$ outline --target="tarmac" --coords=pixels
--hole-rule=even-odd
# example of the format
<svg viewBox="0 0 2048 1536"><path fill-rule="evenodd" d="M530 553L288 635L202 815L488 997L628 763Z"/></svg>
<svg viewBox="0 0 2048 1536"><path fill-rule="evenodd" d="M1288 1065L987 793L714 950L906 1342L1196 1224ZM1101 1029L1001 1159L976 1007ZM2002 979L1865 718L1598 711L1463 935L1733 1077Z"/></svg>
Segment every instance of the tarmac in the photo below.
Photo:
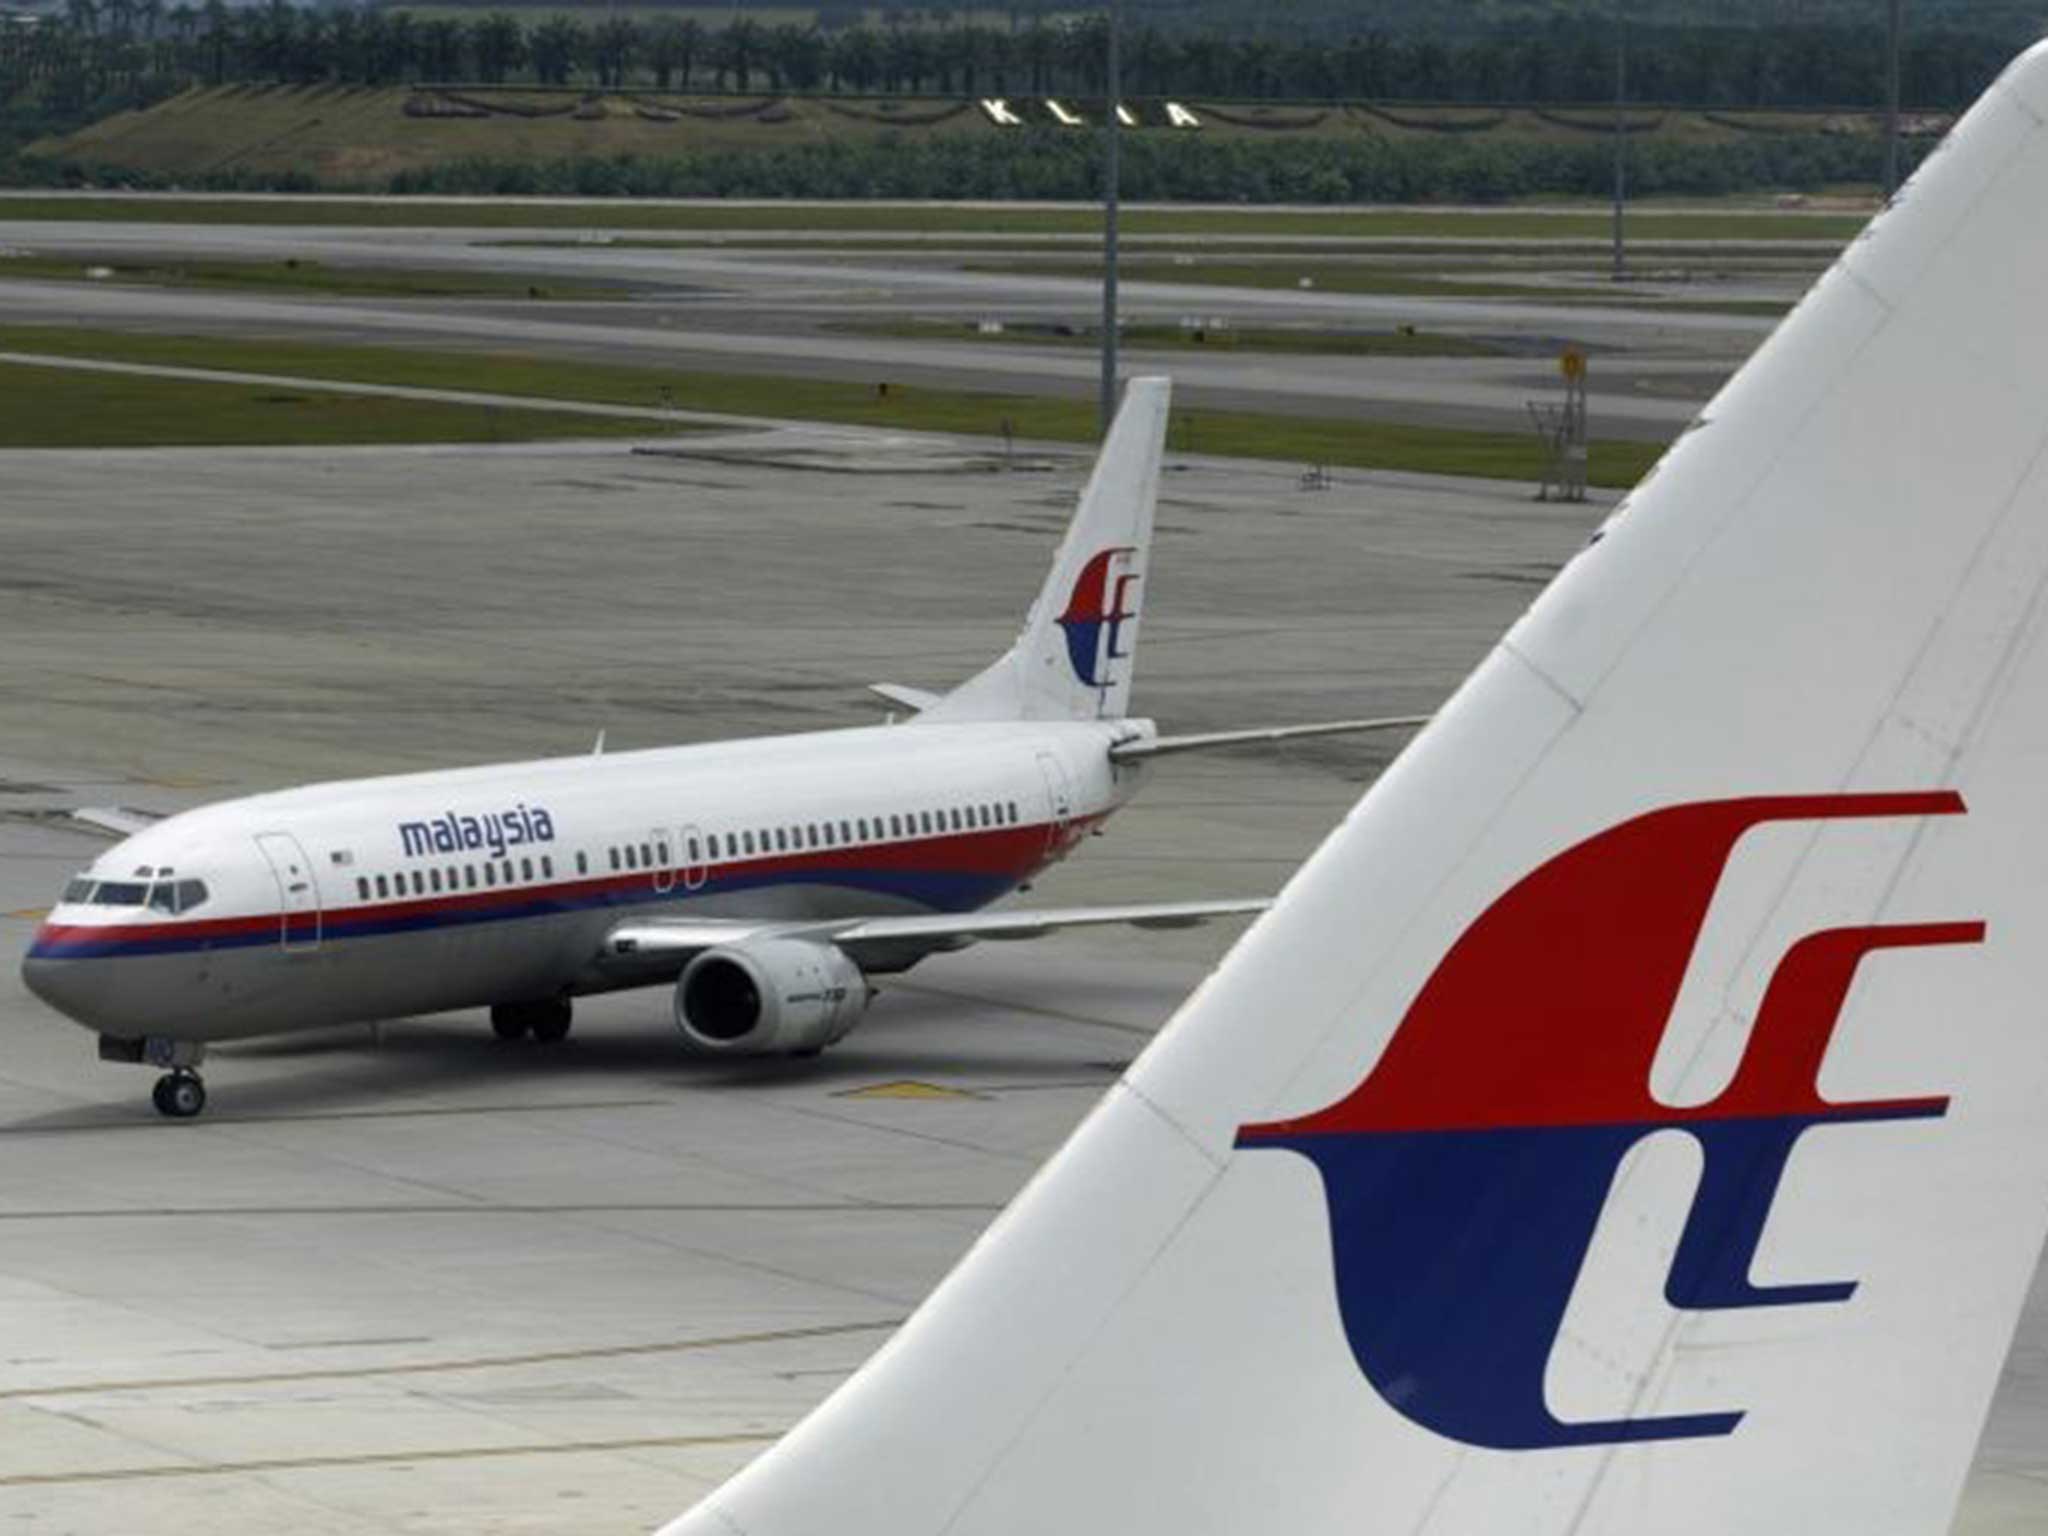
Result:
<svg viewBox="0 0 2048 1536"><path fill-rule="evenodd" d="M89 1038L23 994L14 967L40 908L99 845L60 812L79 803L172 807L296 781L579 749L603 729L615 747L873 721L870 680L943 687L1005 644L1041 576L1085 466L1067 454L1005 472L972 444L795 428L701 436L648 455L623 444L425 449L49 452L0 454L8 557L0 574L0 1188L0 1529L39 1533L619 1533L658 1525L759 1451L879 1345L1078 1120L1229 943L1233 930L1064 938L937 959L889 986L856 1033L815 1063L706 1064L680 1054L660 991L586 1002L564 1046L505 1045L471 1014L256 1042L211 1057L207 1116L166 1124L147 1105L148 1073L98 1063ZM1166 478L1138 701L1172 730L1430 709L1585 537L1605 508L1537 504L1518 486L1351 473L1311 490L1288 467L1174 458ZM1366 739L1182 758L1027 900L1055 903L1267 893L1279 885L1399 747ZM2037 1289L1964 1506L1967 1536L2039 1531L2048 1516L2048 1296Z"/></svg>

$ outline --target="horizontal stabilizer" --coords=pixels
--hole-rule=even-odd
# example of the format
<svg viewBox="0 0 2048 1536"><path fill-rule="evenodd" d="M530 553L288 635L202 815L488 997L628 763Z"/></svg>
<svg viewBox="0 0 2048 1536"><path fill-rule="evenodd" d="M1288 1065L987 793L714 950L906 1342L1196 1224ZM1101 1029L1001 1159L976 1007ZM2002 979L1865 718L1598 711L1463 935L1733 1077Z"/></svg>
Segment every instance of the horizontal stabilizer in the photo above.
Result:
<svg viewBox="0 0 2048 1536"><path fill-rule="evenodd" d="M163 819L166 814L133 808L117 807L82 807L71 810L70 815L75 820L122 837L132 836L146 830Z"/></svg>
<svg viewBox="0 0 2048 1536"><path fill-rule="evenodd" d="M1421 728L1430 721L1428 715L1360 719L1258 729L1139 738L1113 745L1108 753L1112 760L1122 762L1192 751L1251 744L1263 744L1334 735Z"/></svg>
<svg viewBox="0 0 2048 1536"><path fill-rule="evenodd" d="M873 683L868 685L868 691L887 701L920 713L938 703L942 695L931 691L890 683Z"/></svg>

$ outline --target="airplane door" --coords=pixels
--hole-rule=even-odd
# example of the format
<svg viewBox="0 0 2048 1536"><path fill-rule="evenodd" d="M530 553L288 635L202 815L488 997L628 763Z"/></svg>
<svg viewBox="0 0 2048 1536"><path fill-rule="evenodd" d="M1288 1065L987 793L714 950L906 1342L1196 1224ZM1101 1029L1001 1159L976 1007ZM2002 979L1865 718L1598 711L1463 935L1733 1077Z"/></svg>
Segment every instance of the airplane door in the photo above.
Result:
<svg viewBox="0 0 2048 1536"><path fill-rule="evenodd" d="M682 868L682 882L686 891L696 891L704 885L708 872L706 842L700 828L693 823L682 827L680 834L681 848L679 856Z"/></svg>
<svg viewBox="0 0 2048 1536"><path fill-rule="evenodd" d="M1065 843L1073 812L1071 789L1067 774L1054 754L1040 751L1037 760L1047 788L1049 813L1048 848L1057 849Z"/></svg>
<svg viewBox="0 0 2048 1536"><path fill-rule="evenodd" d="M667 894L674 888L677 876L677 866L684 855L676 848L672 831L667 828L657 828L652 832L651 839L656 855L652 876L653 888L656 894Z"/></svg>
<svg viewBox="0 0 2048 1536"><path fill-rule="evenodd" d="M280 945L287 953L317 950L322 937L322 912L320 898L311 863L297 839L288 833L277 832L257 835L255 841L273 875L280 899Z"/></svg>

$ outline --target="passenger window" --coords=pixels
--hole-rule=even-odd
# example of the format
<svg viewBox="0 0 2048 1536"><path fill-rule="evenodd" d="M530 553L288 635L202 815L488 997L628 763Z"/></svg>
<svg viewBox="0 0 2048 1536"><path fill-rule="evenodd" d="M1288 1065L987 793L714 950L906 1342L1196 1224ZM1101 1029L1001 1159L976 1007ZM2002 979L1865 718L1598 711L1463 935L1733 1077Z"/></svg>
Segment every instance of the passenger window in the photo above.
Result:
<svg viewBox="0 0 2048 1536"><path fill-rule="evenodd" d="M670 862L669 845L664 841L657 842L656 847L659 857L659 867L667 867Z"/></svg>
<svg viewBox="0 0 2048 1536"><path fill-rule="evenodd" d="M474 890L477 886L477 878L475 866L464 866L465 888Z"/></svg>
<svg viewBox="0 0 2048 1536"><path fill-rule="evenodd" d="M487 863L483 866L484 882L487 887L496 887L496 865Z"/></svg>
<svg viewBox="0 0 2048 1536"><path fill-rule="evenodd" d="M514 867L511 859L505 859L502 864L502 872L503 882L507 885L513 884L514 878Z"/></svg>
<svg viewBox="0 0 2048 1536"><path fill-rule="evenodd" d="M636 849L631 845L626 845L624 852L624 863L626 868L633 869L638 868Z"/></svg>
<svg viewBox="0 0 2048 1536"><path fill-rule="evenodd" d="M551 855L543 855L541 861L542 871L544 878L553 879L553 872Z"/></svg>
<svg viewBox="0 0 2048 1536"><path fill-rule="evenodd" d="M415 895L425 895L426 886L423 874L418 869L411 872L412 888Z"/></svg>
<svg viewBox="0 0 2048 1536"><path fill-rule="evenodd" d="M963 830L962 812L956 807L949 811L951 829L955 831Z"/></svg>
<svg viewBox="0 0 2048 1536"><path fill-rule="evenodd" d="M437 867L429 871L429 885L432 892L438 894L442 888L442 881L441 872Z"/></svg>
<svg viewBox="0 0 2048 1536"><path fill-rule="evenodd" d="M369 882L366 878L358 877L356 881L359 900L366 901L370 899L370 887Z"/></svg>
<svg viewBox="0 0 2048 1536"><path fill-rule="evenodd" d="M587 874L587 856L583 851L579 850L576 856L578 875Z"/></svg>
<svg viewBox="0 0 2048 1536"><path fill-rule="evenodd" d="M899 837L903 835L903 825L901 815L893 814L889 817L890 836Z"/></svg>
<svg viewBox="0 0 2048 1536"><path fill-rule="evenodd" d="M445 872L447 890L453 892L460 889L460 869L456 866L448 866Z"/></svg>
<svg viewBox="0 0 2048 1536"><path fill-rule="evenodd" d="M779 828L775 830L775 846L778 851L786 851L788 847L786 829Z"/></svg>
<svg viewBox="0 0 2048 1536"><path fill-rule="evenodd" d="M934 831L933 818L930 811L920 812L922 831L928 835Z"/></svg>
<svg viewBox="0 0 2048 1536"><path fill-rule="evenodd" d="M621 867L618 847L614 846L608 849L608 854L610 867L614 872Z"/></svg>
<svg viewBox="0 0 2048 1536"><path fill-rule="evenodd" d="M744 831L742 835L743 849L746 854L750 855L755 852L754 834L750 831Z"/></svg>
<svg viewBox="0 0 2048 1536"><path fill-rule="evenodd" d="M521 878L530 883L533 878L533 865L530 857L523 857L520 862Z"/></svg>
<svg viewBox="0 0 2048 1536"><path fill-rule="evenodd" d="M654 867L654 862L652 854L652 848L650 844L640 844L639 850L642 866L650 869Z"/></svg>
<svg viewBox="0 0 2048 1536"><path fill-rule="evenodd" d="M687 840L688 856L690 863L694 865L701 861L700 843L697 837L693 836Z"/></svg>
<svg viewBox="0 0 2048 1536"><path fill-rule="evenodd" d="M1011 824L1015 824L1019 819L1019 810L1016 802L1013 801L1008 803L1008 819Z"/></svg>
<svg viewBox="0 0 2048 1536"><path fill-rule="evenodd" d="M386 875L379 874L375 879L377 894L380 899L387 898L389 893Z"/></svg>

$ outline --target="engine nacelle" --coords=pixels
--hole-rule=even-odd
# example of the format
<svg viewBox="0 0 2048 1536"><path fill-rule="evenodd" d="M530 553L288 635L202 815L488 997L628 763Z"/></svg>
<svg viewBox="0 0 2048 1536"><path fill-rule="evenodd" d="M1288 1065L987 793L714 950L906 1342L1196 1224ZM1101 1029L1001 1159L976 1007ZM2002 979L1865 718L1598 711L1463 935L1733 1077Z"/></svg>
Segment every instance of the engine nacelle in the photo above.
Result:
<svg viewBox="0 0 2048 1536"><path fill-rule="evenodd" d="M770 939L756 943L710 948L691 960L677 982L674 1001L676 1021L689 1046L699 1053L727 1055L771 1055L815 1052L845 1036L859 1020L871 997L861 969L842 951L832 945L797 939Z"/></svg>

